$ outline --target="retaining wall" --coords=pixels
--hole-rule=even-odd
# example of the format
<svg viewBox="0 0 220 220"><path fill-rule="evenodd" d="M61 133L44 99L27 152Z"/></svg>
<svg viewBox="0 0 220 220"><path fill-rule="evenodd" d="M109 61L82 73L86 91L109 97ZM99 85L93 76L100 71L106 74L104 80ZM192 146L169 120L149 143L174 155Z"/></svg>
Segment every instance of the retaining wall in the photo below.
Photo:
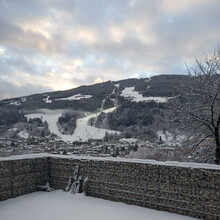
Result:
<svg viewBox="0 0 220 220"><path fill-rule="evenodd" d="M215 165L200 167L191 167L181 166L181 164L166 165L166 163L152 163L148 161L136 161L132 162L123 160L119 161L111 159L89 158L91 159L74 157L70 158L64 156L60 157L53 157L49 157L9 161L0 161L0 182L1 186L0 193L0 200L35 191L37 185L44 185L48 180L53 188L60 189L64 189L67 185L69 177L73 175L76 166L79 166L80 172L83 178L88 177L89 180L87 190L87 195L104 199L121 202L185 215L203 219L210 219L220 220L220 170Z"/></svg>
<svg viewBox="0 0 220 220"><path fill-rule="evenodd" d="M30 193L36 191L38 185L44 185L48 181L49 183L48 163L48 159L43 157L43 158L22 159L16 160L12 160L0 161L0 201L6 199L11 198Z"/></svg>

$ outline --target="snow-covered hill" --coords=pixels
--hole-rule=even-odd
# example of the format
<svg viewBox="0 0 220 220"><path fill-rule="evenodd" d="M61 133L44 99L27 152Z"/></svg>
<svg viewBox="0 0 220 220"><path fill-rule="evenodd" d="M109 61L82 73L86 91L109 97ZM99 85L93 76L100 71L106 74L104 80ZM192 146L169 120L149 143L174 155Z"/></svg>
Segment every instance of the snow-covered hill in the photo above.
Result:
<svg viewBox="0 0 220 220"><path fill-rule="evenodd" d="M0 137L27 138L37 135L42 137L50 135L48 132L56 134L61 140L68 141L85 141L89 139L102 139L106 133L112 134L116 133L121 135L120 139L124 137L146 140L156 141L164 129L173 135L161 138L165 141L172 137L174 140L172 128L169 123L169 118L172 118L172 113L166 108L169 98L180 91L181 85L188 82L187 76L171 75L162 75L149 78L137 79L127 79L114 82L110 81L87 86L82 86L70 90L51 92L40 94L36 94L28 96L2 100L0 102ZM87 112L86 115L71 115L65 118L65 113L70 111ZM63 119L61 124L57 123L62 115ZM43 112L39 112L38 109L47 109ZM29 120L35 118L42 120ZM46 121L48 124L41 124Z"/></svg>
<svg viewBox="0 0 220 220"><path fill-rule="evenodd" d="M63 134L59 131L57 124L58 120L58 118L62 116L62 111L58 111L54 110L56 111L43 111L46 113L41 113L27 114L26 116L28 120L31 119L38 118L42 120L47 122L49 127L50 132L56 134L58 138L66 142L81 141L87 141L90 139L103 139L107 131L110 135L115 133L120 134L120 132L112 130L98 128L93 126L89 125L89 120L92 118L96 118L101 112L101 111L97 113L91 113L81 118L77 119L76 128L73 135L69 135ZM114 111L117 107L113 107L102 111L105 113L108 113Z"/></svg>

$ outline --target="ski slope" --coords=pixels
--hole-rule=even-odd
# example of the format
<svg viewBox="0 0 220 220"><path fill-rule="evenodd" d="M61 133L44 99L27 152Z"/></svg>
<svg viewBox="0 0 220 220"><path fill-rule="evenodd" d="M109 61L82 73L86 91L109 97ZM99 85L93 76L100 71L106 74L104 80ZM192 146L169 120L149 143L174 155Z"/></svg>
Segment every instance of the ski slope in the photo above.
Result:
<svg viewBox="0 0 220 220"><path fill-rule="evenodd" d="M31 118L39 118L43 121L47 121L50 132L55 134L61 139L66 142L81 141L87 141L90 139L102 139L107 131L110 134L118 133L119 134L120 132L112 130L98 128L90 125L88 123L90 119L98 116L101 112L108 113L113 111L117 108L115 107L108 109L95 113L89 114L84 117L77 119L76 126L76 128L73 135L69 135L63 134L58 130L57 123L59 117L62 116L63 111L55 111L57 110L51 111L46 111L41 113L27 114L26 116L28 120Z"/></svg>

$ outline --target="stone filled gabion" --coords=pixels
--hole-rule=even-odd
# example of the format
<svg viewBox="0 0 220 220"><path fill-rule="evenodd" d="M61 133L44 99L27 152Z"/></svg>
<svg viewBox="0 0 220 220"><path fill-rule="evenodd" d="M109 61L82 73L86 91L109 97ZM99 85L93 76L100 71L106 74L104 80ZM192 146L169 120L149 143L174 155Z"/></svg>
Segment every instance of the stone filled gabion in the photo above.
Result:
<svg viewBox="0 0 220 220"><path fill-rule="evenodd" d="M89 159L90 160L82 159L59 157L42 157L36 158L14 160L0 161L0 201L36 191L38 185L45 185L48 181L51 187L58 189L65 189L68 183L69 177L73 176L75 168L79 166L80 174L83 180L87 179L86 190L86 195L134 205L167 211L203 219L220 220L220 170L175 166L171 166L133 162Z"/></svg>

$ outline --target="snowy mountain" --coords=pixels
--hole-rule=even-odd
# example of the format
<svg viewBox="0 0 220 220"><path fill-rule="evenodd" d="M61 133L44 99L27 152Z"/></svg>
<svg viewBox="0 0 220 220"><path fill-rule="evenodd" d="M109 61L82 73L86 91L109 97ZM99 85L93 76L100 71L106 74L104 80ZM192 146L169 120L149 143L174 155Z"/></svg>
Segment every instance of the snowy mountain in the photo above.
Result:
<svg viewBox="0 0 220 220"><path fill-rule="evenodd" d="M87 141L90 139L104 139L134 138L153 141L160 140L164 141L176 138L172 135L173 129L170 123L173 114L167 106L167 101L176 94L181 91L181 85L189 83L188 76L178 75L162 75L149 78L135 79L128 79L117 81L112 81L86 86L82 86L70 90L62 91L58 91L32 95L28 96L2 100L0 102L0 136L9 138L49 137L53 136L64 141Z"/></svg>

